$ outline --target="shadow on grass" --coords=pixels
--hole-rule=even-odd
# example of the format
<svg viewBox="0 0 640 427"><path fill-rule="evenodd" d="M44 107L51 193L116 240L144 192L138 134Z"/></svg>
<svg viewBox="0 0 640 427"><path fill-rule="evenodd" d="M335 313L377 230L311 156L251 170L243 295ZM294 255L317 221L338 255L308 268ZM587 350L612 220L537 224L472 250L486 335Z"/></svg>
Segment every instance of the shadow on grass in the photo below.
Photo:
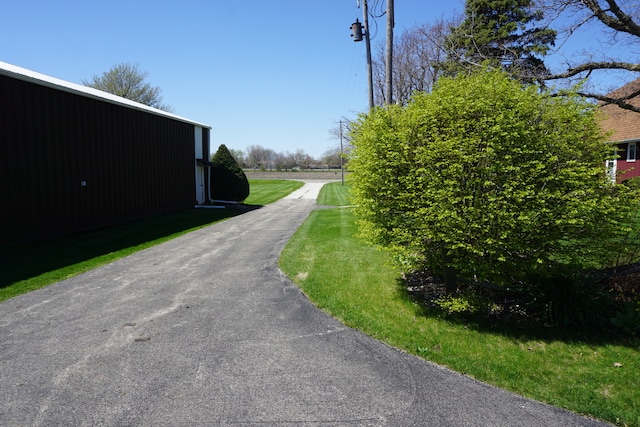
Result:
<svg viewBox="0 0 640 427"><path fill-rule="evenodd" d="M548 342L559 341L569 343L596 345L614 344L636 349L640 347L640 338L631 336L625 335L608 323L607 319L603 319L600 323L583 327L574 325L566 326L549 325L538 316L527 314L525 310L503 312L497 315L485 312L473 313L466 312L456 313L448 313L431 301L434 297L424 285L419 286L400 277L397 281L397 288L400 295L403 299L416 303L416 315L444 320L452 324L484 333L498 334L513 340L538 340Z"/></svg>
<svg viewBox="0 0 640 427"><path fill-rule="evenodd" d="M36 277L42 274L114 253L122 252L124 256L136 251L136 248L142 249L204 226L262 207L261 205L244 205L225 209L191 209L179 212L159 215L143 219L62 237L22 244L4 245L0 247L0 256L3 266L0 270L0 289L6 288L14 283Z"/></svg>

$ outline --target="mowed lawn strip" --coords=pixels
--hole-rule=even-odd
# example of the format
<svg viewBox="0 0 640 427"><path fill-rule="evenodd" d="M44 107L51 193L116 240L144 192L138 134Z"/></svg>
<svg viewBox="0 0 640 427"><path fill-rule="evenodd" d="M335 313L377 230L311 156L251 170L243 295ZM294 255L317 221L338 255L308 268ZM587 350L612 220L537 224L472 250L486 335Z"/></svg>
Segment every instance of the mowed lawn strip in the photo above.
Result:
<svg viewBox="0 0 640 427"><path fill-rule="evenodd" d="M250 185L251 193L244 203L248 205L266 205L274 202L280 199L294 191L302 187L304 183L300 181L290 180L250 180Z"/></svg>
<svg viewBox="0 0 640 427"><path fill-rule="evenodd" d="M347 184L335 183L331 183L323 186L318 197L317 203L320 205L331 206L349 206L349 187Z"/></svg>
<svg viewBox="0 0 640 427"><path fill-rule="evenodd" d="M186 211L156 216L141 220L103 228L70 236L25 244L7 245L0 247L0 257L2 264L0 271L0 301L46 286L124 257L128 255L239 214L243 210L229 209L191 209ZM259 206L271 203L285 196L303 185L303 182L279 180L250 181L251 193L246 203Z"/></svg>
<svg viewBox="0 0 640 427"><path fill-rule="evenodd" d="M604 337L575 336L545 329L531 330L515 325L488 326L467 325L430 314L410 297L404 288L399 273L390 266L387 254L372 247L356 237L357 229L352 211L348 208L315 210L284 248L280 261L281 268L318 307L330 313L348 325L399 348L477 379L534 399L623 426L640 426L640 352L637 340L622 340ZM340 206L348 205L348 192L331 187L340 183L325 185L317 204Z"/></svg>

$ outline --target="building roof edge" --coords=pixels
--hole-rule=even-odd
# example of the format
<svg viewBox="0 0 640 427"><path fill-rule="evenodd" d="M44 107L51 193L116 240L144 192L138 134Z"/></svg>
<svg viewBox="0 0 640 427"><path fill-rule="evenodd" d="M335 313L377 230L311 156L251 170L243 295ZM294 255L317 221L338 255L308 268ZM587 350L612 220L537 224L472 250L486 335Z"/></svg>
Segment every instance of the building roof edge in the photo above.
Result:
<svg viewBox="0 0 640 427"><path fill-rule="evenodd" d="M198 126L205 128L211 129L211 126L182 117L169 112L165 111L102 91L92 88L63 80L4 62L0 61L0 75L4 75L21 80L86 97L103 101L142 111Z"/></svg>

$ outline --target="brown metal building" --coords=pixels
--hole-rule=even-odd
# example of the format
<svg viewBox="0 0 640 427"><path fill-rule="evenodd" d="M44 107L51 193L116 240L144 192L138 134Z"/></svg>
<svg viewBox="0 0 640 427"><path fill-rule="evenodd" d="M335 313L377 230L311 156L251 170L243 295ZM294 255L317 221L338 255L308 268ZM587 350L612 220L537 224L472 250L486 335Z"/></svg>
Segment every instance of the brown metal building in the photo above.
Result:
<svg viewBox="0 0 640 427"><path fill-rule="evenodd" d="M0 243L26 241L59 235L165 212L187 209L205 202L208 191L205 166L209 156L209 126L93 89L60 80L8 64L0 62Z"/></svg>

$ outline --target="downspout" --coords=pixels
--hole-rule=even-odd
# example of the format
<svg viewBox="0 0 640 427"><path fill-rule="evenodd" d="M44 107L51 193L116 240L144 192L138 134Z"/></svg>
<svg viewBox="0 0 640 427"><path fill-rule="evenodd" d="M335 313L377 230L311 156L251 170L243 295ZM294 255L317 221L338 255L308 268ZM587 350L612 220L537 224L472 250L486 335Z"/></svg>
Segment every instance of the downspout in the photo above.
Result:
<svg viewBox="0 0 640 427"><path fill-rule="evenodd" d="M207 167L208 173L208 177L207 194L210 204L213 204L213 202L211 194L211 166L209 166Z"/></svg>

